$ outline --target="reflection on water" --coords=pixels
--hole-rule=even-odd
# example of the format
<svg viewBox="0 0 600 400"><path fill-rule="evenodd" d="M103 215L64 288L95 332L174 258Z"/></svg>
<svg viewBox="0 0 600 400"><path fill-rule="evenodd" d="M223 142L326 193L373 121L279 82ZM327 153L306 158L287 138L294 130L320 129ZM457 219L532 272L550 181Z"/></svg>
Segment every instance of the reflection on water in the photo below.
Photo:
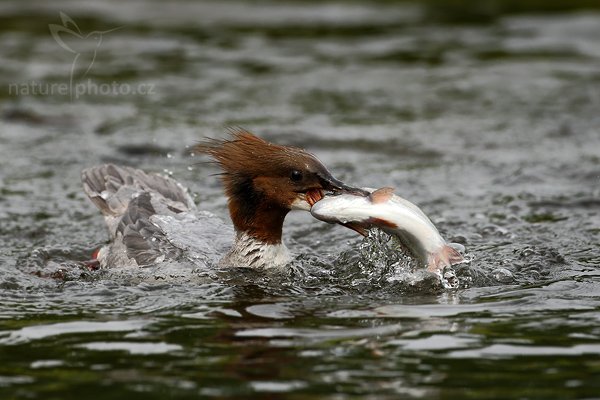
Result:
<svg viewBox="0 0 600 400"><path fill-rule="evenodd" d="M0 2L0 304L0 393L7 398L86 398L277 397L536 398L594 398L598 392L600 325L600 184L599 131L600 79L600 10L595 1L463 1L315 3L309 2L205 2L111 1L9 2ZM226 204L213 167L187 154L202 136L219 137L226 125L241 125L275 142L303 146L315 153L342 180L362 186L394 186L397 193L421 206L448 240L464 245L471 262L454 268L460 288L448 289L397 252L385 236L376 233L364 241L350 231L311 220L305 213L288 216L284 237L297 256L290 270L276 276L254 271L211 269L184 260L143 270L91 271L81 264L106 238L102 218L84 196L79 183L80 170L95 163L116 162L173 175L191 188L199 207L227 219ZM59 34L68 50L50 34L49 24L64 26ZM69 91L71 72L74 84L83 90L75 96ZM116 29L95 40L91 33Z"/></svg>

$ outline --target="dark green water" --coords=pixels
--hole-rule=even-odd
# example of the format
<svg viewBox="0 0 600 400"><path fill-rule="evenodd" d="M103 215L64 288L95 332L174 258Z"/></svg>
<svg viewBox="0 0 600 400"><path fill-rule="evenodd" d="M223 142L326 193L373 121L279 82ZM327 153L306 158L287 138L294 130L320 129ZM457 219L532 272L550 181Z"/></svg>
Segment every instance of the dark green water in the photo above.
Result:
<svg viewBox="0 0 600 400"><path fill-rule="evenodd" d="M312 2L74 1L0 1L0 399L331 398L551 399L600 398L600 8L592 1L368 2ZM312 151L342 180L361 186L394 186L399 194L420 205L448 240L464 243L472 263L456 269L462 285L458 290L440 290L422 275L393 268L394 258L376 238L363 242L351 231L321 223L302 213L289 215L284 231L288 247L299 256L288 276L269 276L245 271L203 272L184 264L151 271L88 271L78 264L106 241L103 219L83 194L78 173L87 166L111 161L170 174L191 188L200 207L227 218L226 204L213 168L188 155L187 148L204 136L222 137L228 125L240 125L278 143L300 145ZM51 35L50 23L67 29L53 28L62 42Z"/></svg>

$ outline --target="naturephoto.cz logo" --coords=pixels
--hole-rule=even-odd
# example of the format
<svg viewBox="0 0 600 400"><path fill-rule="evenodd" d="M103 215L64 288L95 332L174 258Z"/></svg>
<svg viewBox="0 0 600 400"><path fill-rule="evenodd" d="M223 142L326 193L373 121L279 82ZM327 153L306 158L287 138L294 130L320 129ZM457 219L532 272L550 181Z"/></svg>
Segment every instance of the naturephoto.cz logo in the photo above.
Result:
<svg viewBox="0 0 600 400"><path fill-rule="evenodd" d="M54 24L48 24L50 33L60 48L72 55L72 61L68 74L68 82L54 82L32 81L20 83L12 83L8 85L9 95L22 96L36 95L69 96L71 100L87 95L96 96L149 95L154 94L154 84L144 83L134 85L115 81L108 83L98 83L89 78L85 79L93 67L102 44L104 36L119 29L118 27L102 31L95 30L86 34L79 27L74 20L63 12L59 12L62 25Z"/></svg>

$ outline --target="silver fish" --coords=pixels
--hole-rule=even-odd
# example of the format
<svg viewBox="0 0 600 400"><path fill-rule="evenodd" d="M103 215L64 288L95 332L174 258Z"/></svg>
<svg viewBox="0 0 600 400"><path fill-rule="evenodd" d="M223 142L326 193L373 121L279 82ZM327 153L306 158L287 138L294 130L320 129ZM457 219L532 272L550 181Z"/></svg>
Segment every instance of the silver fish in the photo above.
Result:
<svg viewBox="0 0 600 400"><path fill-rule="evenodd" d="M463 256L454 248L447 244L429 218L414 204L398 196L393 194L394 188L385 187L377 190L367 188L371 195L365 197L357 195L345 194L330 196L326 196L311 207L311 214L317 219L332 223L338 223L355 230L364 235L366 229L376 226L391 235L398 237L409 254L415 258L431 272L440 273L445 267L465 261Z"/></svg>

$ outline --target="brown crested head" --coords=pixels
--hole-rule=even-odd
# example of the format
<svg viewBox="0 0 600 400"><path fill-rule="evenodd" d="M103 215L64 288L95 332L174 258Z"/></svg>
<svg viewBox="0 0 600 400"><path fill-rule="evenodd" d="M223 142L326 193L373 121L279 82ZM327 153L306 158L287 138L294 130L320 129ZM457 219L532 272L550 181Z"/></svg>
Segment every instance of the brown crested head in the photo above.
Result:
<svg viewBox="0 0 600 400"><path fill-rule="evenodd" d="M322 198L324 191L363 193L360 189L355 189L347 186L333 177L322 163L313 155L299 148L274 144L258 137L247 131L240 129L231 129L229 138L224 140L208 139L194 148L194 152L210 155L222 170L221 178L226 192L231 218L237 230L245 232L262 241L269 243L281 243L282 226L286 214L293 209L309 210L314 203Z"/></svg>

